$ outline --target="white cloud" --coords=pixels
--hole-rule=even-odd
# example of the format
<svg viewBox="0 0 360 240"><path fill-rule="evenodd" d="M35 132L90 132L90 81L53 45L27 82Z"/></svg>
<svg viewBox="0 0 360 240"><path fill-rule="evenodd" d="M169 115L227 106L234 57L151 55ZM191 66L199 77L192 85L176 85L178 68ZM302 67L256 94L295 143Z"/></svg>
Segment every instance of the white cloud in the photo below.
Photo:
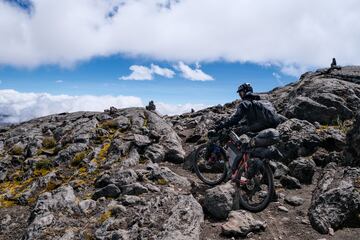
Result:
<svg viewBox="0 0 360 240"><path fill-rule="evenodd" d="M133 65L128 68L133 72L131 74L127 76L123 76L118 79L122 80L152 80L154 74L162 76L168 78L172 78L175 74L173 71L167 68L162 68L157 65L151 64L150 68L144 66L134 65Z"/></svg>
<svg viewBox="0 0 360 240"><path fill-rule="evenodd" d="M284 66L283 73L298 74L291 66L310 67L329 66L332 57L336 57L340 65L351 64L360 64L360 31L360 2L356 0L344 0L340 2L333 0L320 0L316 1L306 0L270 0L266 1L258 0L181 0L177 1L161 0L77 0L39 0L33 1L34 8L30 14L5 1L0 0L0 65L7 65L33 67L45 64L57 64L66 66L98 56L107 56L115 54L124 54L128 56L142 56L166 61L205 62L220 60L243 62L247 61L262 64L269 63Z"/></svg>
<svg viewBox="0 0 360 240"><path fill-rule="evenodd" d="M151 64L151 69L152 73L168 78L173 78L175 74L175 72L167 68L162 68L157 65Z"/></svg>
<svg viewBox="0 0 360 240"><path fill-rule="evenodd" d="M182 72L182 76L187 79L194 81L208 81L213 80L215 79L211 76L205 73L200 69L198 68L200 67L199 64L196 64L196 68L194 69L180 61L177 66L175 66L178 70Z"/></svg>
<svg viewBox="0 0 360 240"><path fill-rule="evenodd" d="M63 83L65 81L61 80L57 80L54 82L59 83Z"/></svg>
<svg viewBox="0 0 360 240"><path fill-rule="evenodd" d="M46 93L23 93L10 89L3 90L0 90L0 123L15 123L25 121L34 118L62 112L89 111L102 111L112 106L119 108L134 107L140 107L144 106L142 99L134 96L108 96L110 95L100 96L86 95L80 96L58 95L53 95ZM206 105L200 104L186 104L180 105L168 104L160 102L155 102L159 113L169 115L178 114L191 111L191 107L196 110L206 107Z"/></svg>
<svg viewBox="0 0 360 240"><path fill-rule="evenodd" d="M127 76L123 76L118 79L122 80L152 80L153 78L151 69L148 68L148 67L136 65L132 65L129 69L133 72L131 74Z"/></svg>

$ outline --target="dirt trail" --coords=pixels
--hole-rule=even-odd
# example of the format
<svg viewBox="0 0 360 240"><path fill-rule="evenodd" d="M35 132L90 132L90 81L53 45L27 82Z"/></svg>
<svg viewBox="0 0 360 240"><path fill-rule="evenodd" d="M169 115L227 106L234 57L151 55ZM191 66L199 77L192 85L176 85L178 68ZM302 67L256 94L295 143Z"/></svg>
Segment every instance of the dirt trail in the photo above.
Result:
<svg viewBox="0 0 360 240"><path fill-rule="evenodd" d="M360 236L360 228L345 228L337 230L333 236L320 234L312 228L308 220L307 213L311 202L312 192L316 185L318 175L314 175L314 183L310 185L302 185L302 189L289 190L277 187L277 192L282 193L286 195L302 197L305 201L303 205L296 207L291 206L284 202L284 199L279 199L279 202L272 202L264 211L254 214L267 223L266 231L252 235L249 239L276 240L283 240L287 239L296 240L309 240L316 239L339 240L353 240L358 239L353 236ZM203 184L194 173L183 169L181 165L179 165L168 163L161 163L176 173L189 179L193 184L193 195L201 204L203 193L210 187ZM230 239L221 235L221 225L226 221L219 221L206 216L202 231L201 240L215 240ZM278 210L278 206L284 206L290 211L284 212ZM281 186L276 179L275 182L276 186L277 186ZM233 238L237 240L242 238Z"/></svg>

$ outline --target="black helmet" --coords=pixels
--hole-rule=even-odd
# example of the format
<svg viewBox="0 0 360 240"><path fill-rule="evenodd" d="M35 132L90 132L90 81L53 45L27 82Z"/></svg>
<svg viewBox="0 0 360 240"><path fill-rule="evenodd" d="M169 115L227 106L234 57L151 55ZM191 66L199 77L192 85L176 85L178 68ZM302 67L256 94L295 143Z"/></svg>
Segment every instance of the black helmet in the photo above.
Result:
<svg viewBox="0 0 360 240"><path fill-rule="evenodd" d="M239 86L237 91L238 93L242 91L245 93L251 92L252 94L253 90L253 89L250 83L246 83L242 84Z"/></svg>

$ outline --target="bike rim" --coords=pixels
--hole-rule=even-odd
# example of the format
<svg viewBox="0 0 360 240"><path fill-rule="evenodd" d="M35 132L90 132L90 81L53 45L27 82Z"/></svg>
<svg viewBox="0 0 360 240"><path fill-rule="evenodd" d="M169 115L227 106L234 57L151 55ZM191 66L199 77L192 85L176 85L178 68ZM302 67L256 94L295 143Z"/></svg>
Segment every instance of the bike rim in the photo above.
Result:
<svg viewBox="0 0 360 240"><path fill-rule="evenodd" d="M205 182L211 184L217 183L222 181L224 177L227 173L226 162L226 156L222 153L220 153L215 156L210 156L209 158L209 153L207 153L207 149L205 145L204 147L200 148L197 153L196 166L199 177Z"/></svg>

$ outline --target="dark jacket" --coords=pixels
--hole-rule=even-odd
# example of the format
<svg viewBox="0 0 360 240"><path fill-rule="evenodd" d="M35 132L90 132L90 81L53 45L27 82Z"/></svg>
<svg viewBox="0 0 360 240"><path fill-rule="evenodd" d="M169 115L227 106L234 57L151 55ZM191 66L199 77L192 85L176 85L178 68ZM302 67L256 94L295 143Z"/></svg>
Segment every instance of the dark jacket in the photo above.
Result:
<svg viewBox="0 0 360 240"><path fill-rule="evenodd" d="M226 128L239 124L245 128L242 129L247 129L242 133L249 132L257 132L269 128L276 128L277 125L284 121L284 117L276 113L274 107L270 108L269 103L265 104L260 101L260 97L249 92L244 98L242 102L238 105L237 110L228 120L218 126L217 129Z"/></svg>

